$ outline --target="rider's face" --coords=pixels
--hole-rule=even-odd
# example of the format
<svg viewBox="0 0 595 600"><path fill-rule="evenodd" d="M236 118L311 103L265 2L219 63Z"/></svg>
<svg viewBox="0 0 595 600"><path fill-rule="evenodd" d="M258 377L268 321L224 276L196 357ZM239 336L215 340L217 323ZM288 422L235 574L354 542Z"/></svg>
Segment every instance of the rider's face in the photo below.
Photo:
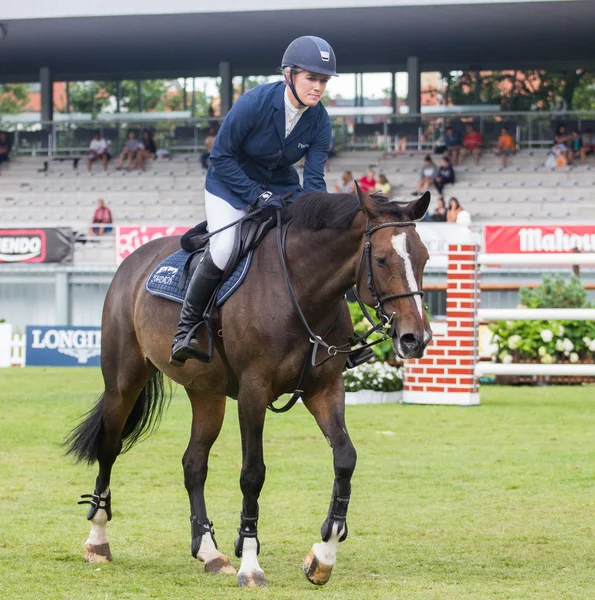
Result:
<svg viewBox="0 0 595 600"><path fill-rule="evenodd" d="M330 77L323 75L314 73L307 71L301 71L294 74L294 84L297 94L300 99L306 106L311 107L317 105L320 101L325 90L327 84ZM288 89L292 103L297 107L298 103L294 101L293 93Z"/></svg>

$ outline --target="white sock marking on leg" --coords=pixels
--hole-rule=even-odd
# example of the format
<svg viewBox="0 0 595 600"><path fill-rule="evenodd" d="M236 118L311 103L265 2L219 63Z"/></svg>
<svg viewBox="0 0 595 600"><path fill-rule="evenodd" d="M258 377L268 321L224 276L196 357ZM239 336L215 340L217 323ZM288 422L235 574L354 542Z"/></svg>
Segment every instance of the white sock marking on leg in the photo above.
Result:
<svg viewBox="0 0 595 600"><path fill-rule="evenodd" d="M203 534L198 554L198 559L202 562L206 563L216 558L223 556L223 554L217 550L215 546L214 541L210 532Z"/></svg>
<svg viewBox="0 0 595 600"><path fill-rule="evenodd" d="M403 259L405 268L407 282L409 287L409 291L416 292L414 291L419 291L413 271L411 260L406 247L406 233L404 232L399 234L392 236L391 241L393 247L398 256ZM421 297L417 294L413 296L415 300L419 313L423 317Z"/></svg>
<svg viewBox="0 0 595 600"><path fill-rule="evenodd" d="M328 542L322 542L316 543L312 546L312 550L317 560L321 563L327 566L335 566L338 541L344 530L338 531L338 525L335 524L331 535Z"/></svg>
<svg viewBox="0 0 595 600"><path fill-rule="evenodd" d="M259 564L257 556L257 543L255 538L245 538L243 543L241 565L238 574L239 575L243 573L254 573L262 570Z"/></svg>

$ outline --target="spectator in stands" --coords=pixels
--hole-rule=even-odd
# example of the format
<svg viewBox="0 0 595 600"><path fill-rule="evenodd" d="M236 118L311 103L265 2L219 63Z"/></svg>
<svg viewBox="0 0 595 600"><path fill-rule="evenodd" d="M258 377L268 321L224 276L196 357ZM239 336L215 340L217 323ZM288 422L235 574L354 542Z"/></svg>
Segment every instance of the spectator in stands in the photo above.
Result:
<svg viewBox="0 0 595 600"><path fill-rule="evenodd" d="M446 221L448 222L457 223L457 218L461 212L463 212L463 208L455 197L451 197L449 200L449 205L447 213Z"/></svg>
<svg viewBox="0 0 595 600"><path fill-rule="evenodd" d="M200 157L201 166L205 171L208 169L210 162L210 154L215 141L216 134L214 128L210 128L204 142L205 152L202 153Z"/></svg>
<svg viewBox="0 0 595 600"><path fill-rule="evenodd" d="M112 227L105 226L112 223L112 215L110 209L105 204L104 199L99 199L97 202L97 208L94 213L92 223L99 225L95 227L91 226L89 229L89 235L101 236L112 231Z"/></svg>
<svg viewBox="0 0 595 600"><path fill-rule="evenodd" d="M497 146L494 150L494 153L501 158L501 164L502 168L507 168L507 161L509 157L515 154L516 150L516 144L512 136L506 128L502 128L498 139Z"/></svg>
<svg viewBox="0 0 595 600"><path fill-rule="evenodd" d="M339 183L335 185L335 191L338 193L343 193L354 194L356 191L356 184L351 171L346 170L343 174Z"/></svg>
<svg viewBox="0 0 595 600"><path fill-rule="evenodd" d="M378 180L375 187L375 192L381 193L385 196L389 197L391 193L392 187L387 178L386 175L381 173L378 177Z"/></svg>
<svg viewBox="0 0 595 600"><path fill-rule="evenodd" d="M434 184L440 194L440 198L444 199L443 190L445 185L455 183L455 173L452 165L446 153L442 158L434 180Z"/></svg>
<svg viewBox="0 0 595 600"><path fill-rule="evenodd" d="M148 128L143 131L143 140L136 152L136 167L141 170L144 170L144 166L145 160L152 160L156 157L157 149L152 133Z"/></svg>
<svg viewBox="0 0 595 600"><path fill-rule="evenodd" d="M372 193L375 189L376 185L376 181L375 166L370 164L367 174L360 178L359 185L362 190L367 193Z"/></svg>
<svg viewBox="0 0 595 600"><path fill-rule="evenodd" d="M128 132L127 139L124 149L120 155L120 160L119 164L117 168L122 170L124 159L128 158L127 164L128 170L132 170L132 162L135 158L138 150L143 149L143 147L139 140L138 141L136 137L136 133L133 129Z"/></svg>
<svg viewBox="0 0 595 600"><path fill-rule="evenodd" d="M475 131L472 124L467 124L465 130L465 134L463 138L463 144L462 157L472 154L475 160L475 165L479 167L479 161L483 144L483 137L480 132Z"/></svg>
<svg viewBox="0 0 595 600"><path fill-rule="evenodd" d="M446 222L447 218L447 210L445 204L444 199L442 196L437 199L437 206L433 213L432 213L430 217L430 221L435 222Z"/></svg>
<svg viewBox="0 0 595 600"><path fill-rule="evenodd" d="M554 138L554 145L552 148L552 153L563 160L566 165L572 163L572 159L570 147L571 140L569 135L567 133L564 125L559 125ZM563 166L561 163L556 166Z"/></svg>
<svg viewBox="0 0 595 600"><path fill-rule="evenodd" d="M446 149L445 153L450 160L452 164L456 166L460 164L461 152L462 148L461 137L459 133L454 131L453 127L450 124L446 129L446 133L444 136L444 145Z"/></svg>
<svg viewBox="0 0 595 600"><path fill-rule="evenodd" d="M104 171L107 171L108 162L111 157L109 153L107 141L101 136L100 131L95 131L89 147L87 158L88 171L92 172L92 163L96 160L100 159L103 165Z"/></svg>
<svg viewBox="0 0 595 600"><path fill-rule="evenodd" d="M8 162L11 149L11 146L8 135L5 131L0 131L0 164L5 163L3 162Z"/></svg>
<svg viewBox="0 0 595 600"><path fill-rule="evenodd" d="M434 183L437 173L436 166L430 155L425 155L424 162L416 189L411 193L414 195L422 194L429 190Z"/></svg>
<svg viewBox="0 0 595 600"><path fill-rule="evenodd" d="M587 156L595 154L595 136L593 132L593 129L589 128L582 136L582 146L580 150L580 160L581 164L585 164Z"/></svg>
<svg viewBox="0 0 595 600"><path fill-rule="evenodd" d="M573 164L575 159L579 159L582 147L582 140L580 132L576 128L571 134L570 138L569 147L569 159L568 164Z"/></svg>

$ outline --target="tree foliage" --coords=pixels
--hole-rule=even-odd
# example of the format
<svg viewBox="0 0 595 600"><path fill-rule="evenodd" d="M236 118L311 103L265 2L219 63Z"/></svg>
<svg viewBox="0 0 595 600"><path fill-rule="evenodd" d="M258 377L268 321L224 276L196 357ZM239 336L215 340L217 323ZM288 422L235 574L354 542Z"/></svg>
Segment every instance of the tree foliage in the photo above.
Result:
<svg viewBox="0 0 595 600"><path fill-rule="evenodd" d="M18 114L26 110L29 103L29 90L26 84L4 84L0 86L0 114Z"/></svg>
<svg viewBox="0 0 595 600"><path fill-rule="evenodd" d="M443 75L445 104L464 105L476 104L497 105L503 110L510 111L551 110L595 110L595 74L581 69L570 69L561 71L541 70L475 71L449 72Z"/></svg>

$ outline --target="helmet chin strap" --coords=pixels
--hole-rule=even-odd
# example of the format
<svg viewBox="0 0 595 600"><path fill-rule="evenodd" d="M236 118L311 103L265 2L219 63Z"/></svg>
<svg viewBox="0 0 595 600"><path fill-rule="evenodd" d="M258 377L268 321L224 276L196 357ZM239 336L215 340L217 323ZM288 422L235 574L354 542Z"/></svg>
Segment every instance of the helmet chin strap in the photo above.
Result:
<svg viewBox="0 0 595 600"><path fill-rule="evenodd" d="M294 71L291 67L290 70L289 77L287 80L288 85L294 96L297 101L301 106L306 107L307 105L302 102L297 93L295 87L293 79L294 75Z"/></svg>

